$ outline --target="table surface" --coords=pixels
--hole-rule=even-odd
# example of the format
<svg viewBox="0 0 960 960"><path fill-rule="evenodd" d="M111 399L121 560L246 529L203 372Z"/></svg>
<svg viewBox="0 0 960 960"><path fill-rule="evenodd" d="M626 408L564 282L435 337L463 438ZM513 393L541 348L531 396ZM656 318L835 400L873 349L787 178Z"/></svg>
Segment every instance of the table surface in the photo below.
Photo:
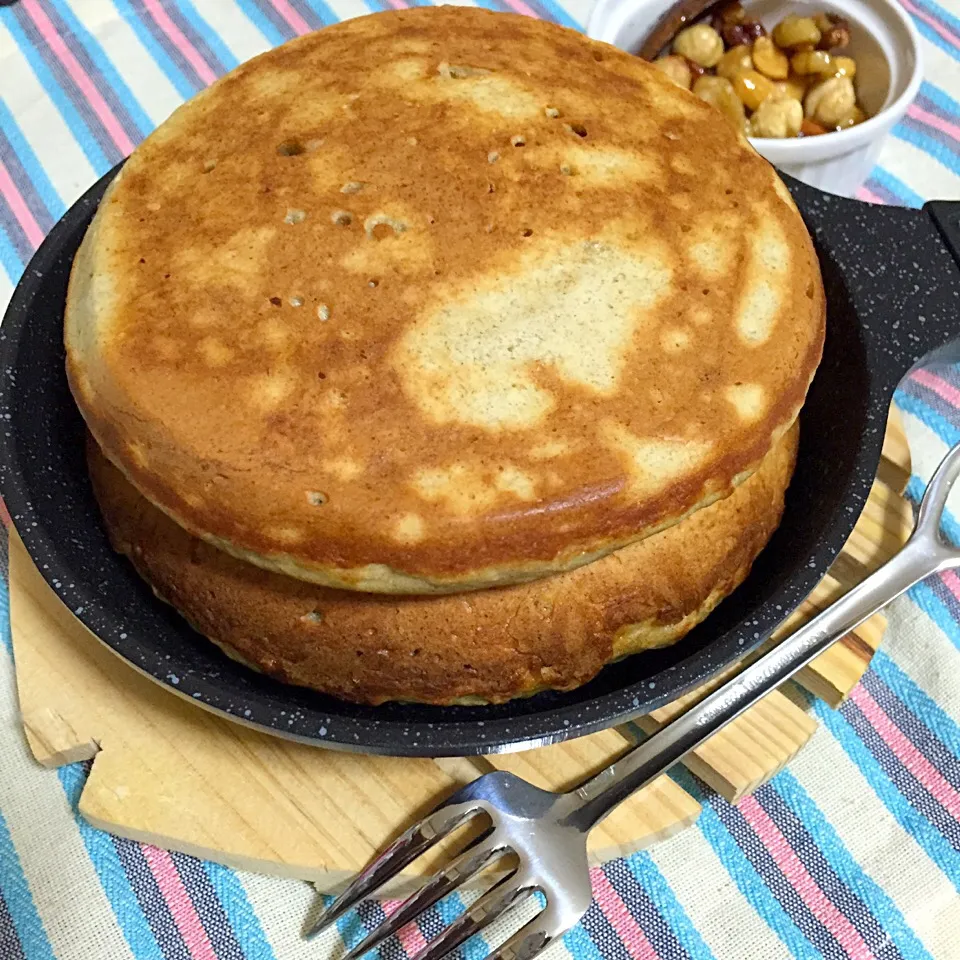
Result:
<svg viewBox="0 0 960 960"><path fill-rule="evenodd" d="M867 676L846 705L836 712L810 701L821 728L788 771L733 808L681 770L676 779L704 804L698 825L646 852L593 871L596 901L581 925L549 953L558 960L567 952L582 960L827 958L960 958L960 579L950 572L916 588L889 609L889 633ZM0 308L4 307L33 250L72 201L182 102L228 69L270 46L338 19L408 4L403 0L24 0L0 0ZM246 874L109 836L86 825L74 812L86 772L82 764L48 772L32 762L18 726L5 583L0 598L0 960L192 960L279 960L333 957L383 918L383 905L371 904L319 943L303 944L298 933L315 896L307 884ZM901 0L922 34L927 76L918 98L887 143L860 196L864 201L919 206L925 199L960 197L960 1ZM915 499L949 445L960 442L960 369L917 374L896 397L912 447L914 473L908 492ZM483 6L544 17L581 29L592 0L478 0ZM381 951L383 960L407 960L465 905L455 896ZM952 502L946 530L960 543L959 502ZM481 960L488 947L472 941L466 960Z"/></svg>

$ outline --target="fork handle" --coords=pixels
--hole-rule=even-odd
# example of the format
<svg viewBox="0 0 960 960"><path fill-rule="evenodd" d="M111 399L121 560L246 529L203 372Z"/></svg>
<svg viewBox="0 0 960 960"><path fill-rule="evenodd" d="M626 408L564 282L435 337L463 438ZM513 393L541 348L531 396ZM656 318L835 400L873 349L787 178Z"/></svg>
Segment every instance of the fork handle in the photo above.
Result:
<svg viewBox="0 0 960 960"><path fill-rule="evenodd" d="M571 791L560 802L569 807L563 822L587 832L631 794L646 785L782 683L839 639L926 576L960 563L957 553L945 547L938 534L941 510L928 503L933 493L942 494L944 500L954 477L948 478L945 490L933 490L948 464L946 460L931 484L914 534L898 554L839 600L612 765ZM954 476L960 471L960 447L949 456Z"/></svg>

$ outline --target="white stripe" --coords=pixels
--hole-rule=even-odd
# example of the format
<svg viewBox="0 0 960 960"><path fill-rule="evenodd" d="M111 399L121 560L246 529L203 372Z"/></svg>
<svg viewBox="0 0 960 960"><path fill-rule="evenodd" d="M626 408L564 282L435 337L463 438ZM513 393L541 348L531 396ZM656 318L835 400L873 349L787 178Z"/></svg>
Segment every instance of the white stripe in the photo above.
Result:
<svg viewBox="0 0 960 960"><path fill-rule="evenodd" d="M888 631L882 648L903 672L919 687L956 723L960 726L960 685L956 682L960 674L960 652L920 607L909 600L899 600L887 609Z"/></svg>
<svg viewBox="0 0 960 960"><path fill-rule="evenodd" d="M901 409L899 412L910 449L912 473L928 481L950 448L948 444L930 427L913 414ZM960 490L954 490L947 502L951 510L960 518Z"/></svg>
<svg viewBox="0 0 960 960"><path fill-rule="evenodd" d="M236 875L246 891L247 897L278 960L328 960L342 951L342 941L335 929L328 931L316 940L308 943L302 938L302 931L308 917L318 904L318 895L310 884L303 881L276 878L238 871Z"/></svg>
<svg viewBox="0 0 960 960"><path fill-rule="evenodd" d="M7 275L4 268L0 266L0 319L6 309L11 297L13 293L14 287Z"/></svg>
<svg viewBox="0 0 960 960"><path fill-rule="evenodd" d="M931 954L936 957L955 957L956 931L960 929L960 900L947 877L935 867L913 837L900 826L835 738L821 726L806 747L791 764L791 771L830 823L849 852L866 873L883 889Z"/></svg>
<svg viewBox="0 0 960 960"><path fill-rule="evenodd" d="M921 36L921 51L924 62L924 77L926 81L942 89L955 101L960 100L960 89L957 84L957 74L960 68L957 61L941 47Z"/></svg>
<svg viewBox="0 0 960 960"><path fill-rule="evenodd" d="M182 101L173 85L139 39L136 33L108 0L86 0L81 4L71 3L74 14L95 38L154 126L160 125Z"/></svg>
<svg viewBox="0 0 960 960"><path fill-rule="evenodd" d="M882 149L877 162L904 183L923 199L960 197L960 177L922 149L900 139L891 136Z"/></svg>
<svg viewBox="0 0 960 960"><path fill-rule="evenodd" d="M340 21L345 20L368 14L372 12L365 4L357 2L357 0L327 0L327 4Z"/></svg>
<svg viewBox="0 0 960 960"><path fill-rule="evenodd" d="M761 957L765 960L791 960L792 954L741 892L700 829L692 826L666 842L653 846L648 852L674 893L679 903L716 958Z"/></svg>
<svg viewBox="0 0 960 960"><path fill-rule="evenodd" d="M3 82L3 95L7 106L13 115L55 189L66 206L71 205L77 197L94 183L98 175L84 154L70 129L45 91L20 50L12 40L9 47L5 47L2 56Z"/></svg>
<svg viewBox="0 0 960 960"><path fill-rule="evenodd" d="M29 753L19 721L11 660L4 649L0 648L0 753L3 769L0 779L0 805L40 917L57 960L84 960L91 957L132 958L131 953L81 838L56 772L40 767Z"/></svg>
<svg viewBox="0 0 960 960"><path fill-rule="evenodd" d="M567 0L559 4L564 8L574 21L581 25L584 31L586 31L587 24L595 4L595 0Z"/></svg>
<svg viewBox="0 0 960 960"><path fill-rule="evenodd" d="M236 3L223 0L207 0L207 2L194 2L198 12L239 62L243 62L268 49L270 45L267 39Z"/></svg>

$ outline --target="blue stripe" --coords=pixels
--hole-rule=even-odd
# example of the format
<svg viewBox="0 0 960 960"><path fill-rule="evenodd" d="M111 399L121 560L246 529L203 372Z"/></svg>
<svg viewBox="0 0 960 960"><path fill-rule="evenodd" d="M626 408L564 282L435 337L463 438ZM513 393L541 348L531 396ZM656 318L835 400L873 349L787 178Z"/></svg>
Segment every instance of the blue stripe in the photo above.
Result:
<svg viewBox="0 0 960 960"><path fill-rule="evenodd" d="M914 5L920 8L926 13L930 14L943 21L943 25L951 28L953 32L960 34L960 19L945 8L941 6L933 0L913 0Z"/></svg>
<svg viewBox="0 0 960 960"><path fill-rule="evenodd" d="M329 25L339 22L339 19L335 12L322 0L303 0L306 6L310 8L319 19L323 25ZM418 0L414 5L431 5L430 0Z"/></svg>
<svg viewBox="0 0 960 960"><path fill-rule="evenodd" d="M26 960L21 942L12 918L2 894L0 891L0 955L6 960Z"/></svg>
<svg viewBox="0 0 960 960"><path fill-rule="evenodd" d="M921 583L911 589L908 594L909 598L939 627L958 650L960 650L960 626L947 606L928 583Z"/></svg>
<svg viewBox="0 0 960 960"><path fill-rule="evenodd" d="M26 35L13 13L13 8L8 7L0 9L0 21L7 27L44 90L65 122L90 163L98 174L105 172L112 165L103 150L89 126L55 78L52 72Z"/></svg>
<svg viewBox="0 0 960 960"><path fill-rule="evenodd" d="M930 26L924 22L914 14L910 14L912 20L922 37L947 53L953 59L960 60L960 52L951 44Z"/></svg>
<svg viewBox="0 0 960 960"><path fill-rule="evenodd" d="M573 955L576 960L606 960L593 938L582 923L578 923L574 928L564 935L563 940L564 945ZM594 901L592 907L597 907Z"/></svg>
<svg viewBox="0 0 960 960"><path fill-rule="evenodd" d="M904 830L912 836L918 844L951 881L960 892L960 855L931 823L910 804L888 777L876 759L844 716L841 711L833 710L818 700L813 700L813 709L817 716L842 747L888 810Z"/></svg>
<svg viewBox="0 0 960 960"><path fill-rule="evenodd" d="M900 389L909 396L913 396L927 407L930 412L938 414L948 422L954 423L958 412L956 407L932 388L927 386L915 379L909 379Z"/></svg>
<svg viewBox="0 0 960 960"><path fill-rule="evenodd" d="M596 899L593 899L581 920L579 925L588 935L602 960L632 960L626 945L600 907ZM676 957L676 953L668 948L663 952L668 956ZM677 957L678 960L689 960L686 956ZM649 936L644 932L644 937L650 941ZM575 954L579 960L579 954Z"/></svg>
<svg viewBox="0 0 960 960"><path fill-rule="evenodd" d="M444 926L448 925L465 912L466 906L458 893L454 893L441 901L435 909ZM460 953L468 960L483 960L491 953L491 947L483 936L479 934L473 937L460 949Z"/></svg>
<svg viewBox="0 0 960 960"><path fill-rule="evenodd" d="M0 220L0 263L12 284L16 285L23 273L25 263L17 252L12 240L9 236L3 223Z"/></svg>
<svg viewBox="0 0 960 960"><path fill-rule="evenodd" d="M697 827L711 846L742 894L795 957L805 960L822 960L822 954L810 942L771 891L742 849L723 824L698 781L683 768L676 765L669 774L679 785L701 803L703 808L697 822Z"/></svg>
<svg viewBox="0 0 960 960"><path fill-rule="evenodd" d="M158 42L147 25L140 18L129 0L113 0L115 6L123 19L132 29L149 54L172 83L179 95L185 100L192 98L197 91L195 86Z"/></svg>
<svg viewBox="0 0 960 960"><path fill-rule="evenodd" d="M960 728L884 651L878 651L871 663L871 669L865 679L869 682L868 690L902 731L956 789L960 788Z"/></svg>
<svg viewBox="0 0 960 960"><path fill-rule="evenodd" d="M893 133L896 138L912 145L926 153L951 172L955 174L960 174L960 158L951 147L926 133L921 127L922 121L908 118L903 122L897 124L893 129Z"/></svg>
<svg viewBox="0 0 960 960"><path fill-rule="evenodd" d="M245 890L233 870L216 863L204 861L202 867L219 899L220 904L232 927L235 936L247 960L276 960L274 952L265 934L255 911L250 903Z"/></svg>
<svg viewBox="0 0 960 960"><path fill-rule="evenodd" d="M6 578L0 577L0 639L4 648L12 658L13 652L9 613L9 590Z"/></svg>
<svg viewBox="0 0 960 960"><path fill-rule="evenodd" d="M826 861L839 879L861 899L903 956L915 960L930 956L897 907L880 885L874 881L848 851L833 827L789 770L783 770L769 785L803 824L815 842L817 851Z"/></svg>
<svg viewBox="0 0 960 960"><path fill-rule="evenodd" d="M48 0L66 26L81 43L95 67L103 76L107 85L130 116L137 129L136 131L126 130L133 141L138 138L133 134L138 133L140 140L152 130L154 125L115 67L93 35L89 33L75 15L69 5L62 0Z"/></svg>
<svg viewBox="0 0 960 960"><path fill-rule="evenodd" d="M554 0L536 0L539 4L549 15L552 20L567 27L574 29L581 33L584 32L584 27L573 18L566 9Z"/></svg>
<svg viewBox="0 0 960 960"><path fill-rule="evenodd" d="M924 199L896 177L878 164L871 173L871 177L887 190L898 197L904 205L918 208L923 206Z"/></svg>
<svg viewBox="0 0 960 960"><path fill-rule="evenodd" d="M237 66L239 62L217 33L200 14L190 0L177 0L176 10L203 41L207 46L212 54L219 60L221 65L228 71ZM209 64L213 70L216 65Z"/></svg>
<svg viewBox="0 0 960 960"><path fill-rule="evenodd" d="M121 930L137 960L165 960L152 932L119 858L110 835L93 828L76 812L86 775L82 764L72 764L58 769L57 773L74 815L75 822L108 901L116 916Z"/></svg>
<svg viewBox="0 0 960 960"><path fill-rule="evenodd" d="M669 925L677 938L693 960L714 960L712 953L700 934L677 899L672 889L649 854L641 852L626 858L625 863L639 884L648 894L651 900Z"/></svg>
<svg viewBox="0 0 960 960"><path fill-rule="evenodd" d="M956 101L942 89L930 82L925 80L921 83L920 94L928 99L935 105L950 116L951 121L955 123L960 119L960 102Z"/></svg>
<svg viewBox="0 0 960 960"><path fill-rule="evenodd" d="M960 545L960 524L949 508L945 507L941 515L941 531L953 545ZM918 475L913 475L908 483L906 496L915 503L919 503L926 488L926 484Z"/></svg>
<svg viewBox="0 0 960 960"><path fill-rule="evenodd" d="M254 0L235 0L238 6L247 17L260 31L268 41L271 46L277 46L289 39L259 7Z"/></svg>
<svg viewBox="0 0 960 960"><path fill-rule="evenodd" d="M930 428L950 447L960 442L960 428L932 409L907 390L902 389L897 392L897 403L900 408L914 416Z"/></svg>
<svg viewBox="0 0 960 960"><path fill-rule="evenodd" d="M0 128L12 147L30 181L53 220L59 218L65 210L66 205L51 183L43 167L12 114L0 97Z"/></svg>
<svg viewBox="0 0 960 960"><path fill-rule="evenodd" d="M48 937L38 913L18 856L4 818L0 811L0 894L5 902L21 945L22 950L27 960L55 960Z"/></svg>

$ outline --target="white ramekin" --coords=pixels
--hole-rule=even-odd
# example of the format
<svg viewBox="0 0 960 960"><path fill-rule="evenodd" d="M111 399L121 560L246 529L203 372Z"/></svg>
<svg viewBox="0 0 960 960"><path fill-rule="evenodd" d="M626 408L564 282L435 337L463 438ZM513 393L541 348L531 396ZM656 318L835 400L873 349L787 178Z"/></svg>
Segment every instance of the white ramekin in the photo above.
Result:
<svg viewBox="0 0 960 960"><path fill-rule="evenodd" d="M840 14L851 22L851 42L849 53L858 61L857 91L871 118L855 127L814 137L785 140L757 138L751 140L757 151L784 172L814 186L841 195L852 196L868 177L887 133L904 116L922 81L922 65L919 34L908 16L896 0L756 0L744 0L751 16L761 20L769 30L788 12L823 11ZM598 0L588 23L587 35L630 51L636 50L668 6L663 0Z"/></svg>

